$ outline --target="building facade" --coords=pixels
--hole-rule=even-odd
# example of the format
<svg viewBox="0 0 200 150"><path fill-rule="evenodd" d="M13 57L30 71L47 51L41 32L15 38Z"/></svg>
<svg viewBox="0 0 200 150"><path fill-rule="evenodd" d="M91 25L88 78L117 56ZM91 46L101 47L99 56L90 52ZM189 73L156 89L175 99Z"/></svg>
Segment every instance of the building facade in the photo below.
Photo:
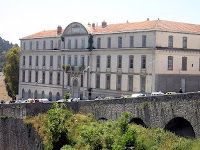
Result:
<svg viewBox="0 0 200 150"><path fill-rule="evenodd" d="M113 24L109 25L104 21L101 26L95 26L95 24L84 25L77 22L70 23L63 31L60 26L55 30L43 31L20 39L21 43L20 62L19 94L18 99L37 98L47 98L54 101L62 98L66 92L70 92L73 97L79 97L83 99L92 99L98 97L114 96L116 97L122 94L129 94L141 92L150 93L154 91L159 91L166 92L171 91L178 92L180 87L185 92L200 91L200 25L159 20L150 21L148 20L143 22Z"/></svg>

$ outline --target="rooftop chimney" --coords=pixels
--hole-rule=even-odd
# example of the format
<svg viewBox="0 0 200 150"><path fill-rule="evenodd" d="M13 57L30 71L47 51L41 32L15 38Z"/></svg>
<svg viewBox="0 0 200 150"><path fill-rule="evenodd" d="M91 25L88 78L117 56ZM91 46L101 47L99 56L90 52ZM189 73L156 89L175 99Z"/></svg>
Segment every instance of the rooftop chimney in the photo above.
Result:
<svg viewBox="0 0 200 150"><path fill-rule="evenodd" d="M146 21L149 21L149 19L148 17Z"/></svg>
<svg viewBox="0 0 200 150"><path fill-rule="evenodd" d="M62 28L63 27L59 26L57 28L57 35L61 35L62 33Z"/></svg>
<svg viewBox="0 0 200 150"><path fill-rule="evenodd" d="M90 26L91 25L88 21L88 26Z"/></svg>
<svg viewBox="0 0 200 150"><path fill-rule="evenodd" d="M103 21L102 24L102 28L105 28L107 26L107 22Z"/></svg>
<svg viewBox="0 0 200 150"><path fill-rule="evenodd" d="M92 23L92 28L95 29L95 23Z"/></svg>

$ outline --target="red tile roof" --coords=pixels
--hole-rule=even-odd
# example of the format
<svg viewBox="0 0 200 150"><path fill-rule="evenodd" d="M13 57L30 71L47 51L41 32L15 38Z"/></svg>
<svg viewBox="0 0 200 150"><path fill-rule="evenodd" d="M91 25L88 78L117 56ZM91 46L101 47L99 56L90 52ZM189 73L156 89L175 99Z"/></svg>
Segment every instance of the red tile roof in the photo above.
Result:
<svg viewBox="0 0 200 150"><path fill-rule="evenodd" d="M39 37L53 36L57 36L57 30L46 30L48 31L43 31L27 36L23 38L26 38ZM62 34L63 32L65 30L62 30Z"/></svg>
<svg viewBox="0 0 200 150"><path fill-rule="evenodd" d="M200 25L196 24L192 24L186 23L177 22L161 20L155 20L151 21L147 21L130 23L111 24L109 24L104 28L101 27L103 26L98 26L94 29L90 26L88 26L89 31L94 34L102 33L119 32L126 31L143 30L147 30L151 29L167 31L183 32L187 32L200 33ZM57 36L57 30L50 30L46 31L42 31L25 37L24 38L38 37L53 36ZM61 31L64 32L64 30Z"/></svg>

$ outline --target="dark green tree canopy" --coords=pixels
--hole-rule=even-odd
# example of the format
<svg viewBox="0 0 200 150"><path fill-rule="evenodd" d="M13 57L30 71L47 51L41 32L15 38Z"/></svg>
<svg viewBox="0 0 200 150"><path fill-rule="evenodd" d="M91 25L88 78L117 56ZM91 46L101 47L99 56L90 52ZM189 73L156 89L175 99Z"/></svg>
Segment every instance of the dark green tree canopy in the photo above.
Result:
<svg viewBox="0 0 200 150"><path fill-rule="evenodd" d="M19 54L20 48L18 47L13 46L9 51L6 56L5 58L6 60L6 67L3 68L3 72L5 76L4 83L5 81L7 91L9 96L13 98L14 99L15 99L17 94L18 94L19 75Z"/></svg>

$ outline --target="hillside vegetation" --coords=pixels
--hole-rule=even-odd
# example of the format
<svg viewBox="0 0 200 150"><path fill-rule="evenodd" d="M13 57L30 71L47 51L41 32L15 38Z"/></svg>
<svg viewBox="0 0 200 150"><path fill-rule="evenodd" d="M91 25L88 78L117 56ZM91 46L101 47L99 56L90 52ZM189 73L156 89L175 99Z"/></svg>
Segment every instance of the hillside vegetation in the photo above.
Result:
<svg viewBox="0 0 200 150"><path fill-rule="evenodd" d="M174 135L173 133L162 130L164 129L154 128L144 128L141 126L128 123L130 114L128 112L124 112L122 116L116 121L108 121L104 122L95 120L92 114L85 115L79 114L73 114L67 110L65 104L61 104L61 106L54 102L52 109L45 114L39 114L38 116L26 118L24 121L28 124L32 124L42 138L46 150L59 150L57 149L65 150L97 150L101 149L108 150L114 149L112 150L196 150L200 149L200 139L188 139Z"/></svg>
<svg viewBox="0 0 200 150"><path fill-rule="evenodd" d="M8 41L5 40L0 37L0 73L2 70L4 66L5 68L6 62L5 57L7 53L13 46L18 47L18 45L17 44L13 44Z"/></svg>

